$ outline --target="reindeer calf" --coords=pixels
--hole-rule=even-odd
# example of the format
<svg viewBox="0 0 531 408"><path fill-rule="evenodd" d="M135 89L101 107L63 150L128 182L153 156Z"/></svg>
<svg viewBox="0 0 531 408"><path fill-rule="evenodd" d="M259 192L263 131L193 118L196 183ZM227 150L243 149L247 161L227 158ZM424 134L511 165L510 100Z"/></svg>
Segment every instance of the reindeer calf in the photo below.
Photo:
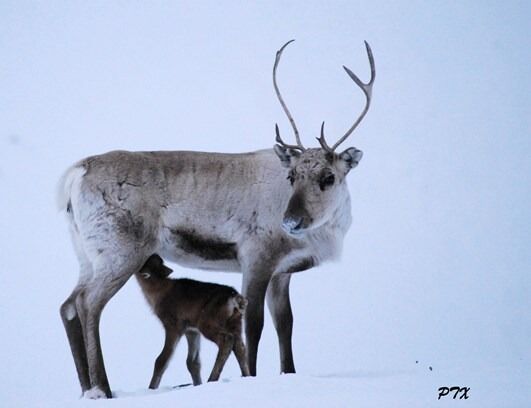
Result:
<svg viewBox="0 0 531 408"><path fill-rule="evenodd" d="M165 343L162 351L155 361L153 374L149 388L154 389L158 388L161 379L175 348L176 344L184 333L188 342L187 366L195 385L201 384L199 351L200 347L200 334L217 344L219 349L214 366L208 381L217 381L232 349L237 359L243 376L249 376L245 347L242 337L242 317L248 301L232 287L186 279L169 279L168 275L173 271L163 264L163 260L155 253L146 262L136 276L149 305L160 320L165 330Z"/></svg>

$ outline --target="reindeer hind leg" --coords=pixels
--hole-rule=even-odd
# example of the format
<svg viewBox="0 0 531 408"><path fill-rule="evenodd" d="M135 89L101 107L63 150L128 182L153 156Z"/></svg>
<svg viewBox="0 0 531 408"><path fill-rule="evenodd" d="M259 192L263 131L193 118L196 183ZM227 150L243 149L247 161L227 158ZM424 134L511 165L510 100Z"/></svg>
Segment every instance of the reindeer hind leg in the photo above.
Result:
<svg viewBox="0 0 531 408"><path fill-rule="evenodd" d="M133 273L139 270L142 262L130 257L117 257L117 259L109 259L104 263L100 263L99 268L94 267L94 276L91 282L86 285L76 298L76 305L79 313L84 336L91 388L84 393L84 397L93 399L104 398L112 398L112 395L105 369L100 340L99 325L102 311L107 303L127 281Z"/></svg>
<svg viewBox="0 0 531 408"><path fill-rule="evenodd" d="M240 367L241 373L243 377L250 376L249 367L247 361L246 349L242 338L240 333L234 337L233 351Z"/></svg>
<svg viewBox="0 0 531 408"><path fill-rule="evenodd" d="M71 228L72 238L80 266L80 271L78 283L66 300L63 303L60 308L60 314L66 333L75 365L82 392L83 394L91 388L87 357L82 322L82 311L78 307L78 297L83 290L84 286L92 277L93 271L90 263L79 245L78 237L73 228Z"/></svg>
<svg viewBox="0 0 531 408"><path fill-rule="evenodd" d="M233 347L233 343L234 339L232 334L224 333L220 333L217 338L218 352L214 366L208 380L209 382L216 381L219 379L222 370L231 351Z"/></svg>
<svg viewBox="0 0 531 408"><path fill-rule="evenodd" d="M82 392L83 393L90 389L90 381L85 344L81 322L79 314L77 310L76 299L81 289L81 286L76 286L70 295L60 307L60 313L67 336L74 361Z"/></svg>

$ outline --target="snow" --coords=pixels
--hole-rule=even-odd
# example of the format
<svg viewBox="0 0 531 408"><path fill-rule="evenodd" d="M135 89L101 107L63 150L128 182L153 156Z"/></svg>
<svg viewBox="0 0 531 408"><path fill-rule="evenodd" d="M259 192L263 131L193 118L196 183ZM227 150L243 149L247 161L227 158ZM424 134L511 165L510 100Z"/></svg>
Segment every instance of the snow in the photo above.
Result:
<svg viewBox="0 0 531 408"><path fill-rule="evenodd" d="M430 372L426 367L416 368L412 367L406 370L357 371L310 375L306 374L270 375L253 378L222 378L218 383L207 383L197 387L191 385L162 387L157 390L135 389L124 391L119 390L114 393L115 400L90 400L69 398L63 395L55 398L39 401L38 407L68 407L75 406L84 407L101 406L126 407L130 408L150 406L167 407L173 406L200 407L264 406L297 407L334 407L357 406L369 407L398 406L410 407L453 406L457 403L474 407L527 406L529 401L529 393L521 390L526 385L523 380L516 384L507 382L504 374L510 374L498 368L489 374L501 374L501 378L493 376L479 382L476 379L479 371L472 375L457 371L448 372L442 371ZM445 399L437 400L439 384L452 384L457 375L460 380L465 380L472 390L467 393L468 399L459 399L461 393L453 400L454 391ZM25 403L23 396L16 402Z"/></svg>
<svg viewBox="0 0 531 408"><path fill-rule="evenodd" d="M314 406L413 407L417 406L522 407L531 405L531 295L530 269L531 127L529 5L524 3L440 4L405 2L363 4L331 2L240 4L177 2L157 5L116 3L26 4L15 0L0 3L0 271L0 407L119 406L226 406L243 403L259 406ZM326 120L327 138L331 143L349 127L363 105L363 95L340 68L344 63L365 81L369 75L363 40L372 44L377 70L373 102L367 117L343 147L355 146L365 152L361 163L349 176L353 217L342 260L293 276L291 291L295 320L293 345L297 375L279 375L277 338L268 315L260 345L257 378L240 378L235 358L230 357L219 383L192 387L172 388L191 381L185 366L186 344L181 342L158 391L147 391L153 363L163 344L163 332L132 279L105 308L100 327L107 372L117 399L93 401L79 399L80 391L58 310L77 280L77 265L64 216L55 210L56 183L66 168L82 157L115 149L140 150L195 150L242 152L273 146L275 121L289 144L290 128L272 90L271 72L275 51L290 38L298 40L286 50L278 72L278 83L297 123L303 143L315 145L321 121ZM187 270L171 264L175 275L240 287L241 275ZM453 401L450 396L437 400L439 386L470 387L469 400ZM203 340L202 371L204 381L215 359L216 347Z"/></svg>

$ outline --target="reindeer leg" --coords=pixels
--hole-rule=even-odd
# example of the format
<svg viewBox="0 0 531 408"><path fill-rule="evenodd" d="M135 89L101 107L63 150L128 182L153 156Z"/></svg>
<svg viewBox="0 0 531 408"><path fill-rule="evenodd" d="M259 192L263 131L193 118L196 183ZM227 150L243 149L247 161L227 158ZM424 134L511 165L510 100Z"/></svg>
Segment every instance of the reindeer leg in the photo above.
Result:
<svg viewBox="0 0 531 408"><path fill-rule="evenodd" d="M192 377L193 382L194 386L202 384L200 372L201 367L200 356L200 332L190 330L186 332L186 337L188 344L188 353L186 363L187 363L187 367Z"/></svg>
<svg viewBox="0 0 531 408"><path fill-rule="evenodd" d="M218 352L214 366L208 380L210 382L218 380L222 370L231 351L233 346L233 338L232 334L223 333L218 335L218 341L217 339L218 348Z"/></svg>
<svg viewBox="0 0 531 408"><path fill-rule="evenodd" d="M70 346L81 388L82 393L90 389L90 380L88 368L88 364L81 322L79 316L76 305L76 299L81 288L78 284L71 294L60 307L60 313Z"/></svg>
<svg viewBox="0 0 531 408"><path fill-rule="evenodd" d="M293 318L289 294L289 286L291 274L287 273L280 273L273 276L269 284L267 291L267 302L277 333L279 343L281 366L281 373L295 373L295 369L292 351L292 338Z"/></svg>
<svg viewBox="0 0 531 408"><path fill-rule="evenodd" d="M247 348L247 359L249 367L250 376L256 376L258 346L263 328L264 318L264 305L265 295L269 280L270 274L266 272L265 276L254 278L244 275L243 284L243 295L248 299L248 304L245 313L245 328Z"/></svg>
<svg viewBox="0 0 531 408"><path fill-rule="evenodd" d="M179 339L180 339L181 335L178 331L165 327L165 343L162 351L155 361L153 374L150 382L149 389L157 389L159 386L162 377L168 365L168 362L174 352L175 346Z"/></svg>
<svg viewBox="0 0 531 408"><path fill-rule="evenodd" d="M100 263L105 266L100 269L94 268L94 279L84 287L76 299L76 306L79 313L84 336L89 372L91 388L84 393L85 397L90 399L107 398L113 398L110 388L105 369L100 340L99 325L102 311L107 303L126 282L134 272L140 268L141 262L123 264L123 259L129 259L124 257L119 257L115 260L111 259ZM122 260L121 268L114 265L120 265L119 260Z"/></svg>
<svg viewBox="0 0 531 408"><path fill-rule="evenodd" d="M233 351L235 355L241 370L242 377L250 376L250 373L247 361L246 350L245 345L240 333L234 337Z"/></svg>
<svg viewBox="0 0 531 408"><path fill-rule="evenodd" d="M78 307L78 298L84 287L92 278L93 274L92 266L86 255L80 242L80 238L76 229L71 223L70 230L72 241L78 260L80 266L78 283L71 294L60 307L60 313L70 346L81 388L83 394L91 388L87 356L82 322L83 310Z"/></svg>

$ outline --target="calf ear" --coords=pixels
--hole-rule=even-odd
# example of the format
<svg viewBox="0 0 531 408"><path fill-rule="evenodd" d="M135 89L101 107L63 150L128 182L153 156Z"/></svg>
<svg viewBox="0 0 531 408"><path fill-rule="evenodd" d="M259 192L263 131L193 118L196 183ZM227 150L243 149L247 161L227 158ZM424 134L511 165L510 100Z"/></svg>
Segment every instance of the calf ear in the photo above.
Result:
<svg viewBox="0 0 531 408"><path fill-rule="evenodd" d="M361 160L363 156L363 152L353 147L347 149L338 155L340 159L345 165L347 173L351 169L357 166Z"/></svg>
<svg viewBox="0 0 531 408"><path fill-rule="evenodd" d="M173 271L172 269L164 265L163 264L162 269L164 277L166 277L170 275Z"/></svg>
<svg viewBox="0 0 531 408"><path fill-rule="evenodd" d="M274 150L281 162L284 167L289 168L294 164L295 160L299 157L301 153L297 150L286 147L279 144L274 145Z"/></svg>

